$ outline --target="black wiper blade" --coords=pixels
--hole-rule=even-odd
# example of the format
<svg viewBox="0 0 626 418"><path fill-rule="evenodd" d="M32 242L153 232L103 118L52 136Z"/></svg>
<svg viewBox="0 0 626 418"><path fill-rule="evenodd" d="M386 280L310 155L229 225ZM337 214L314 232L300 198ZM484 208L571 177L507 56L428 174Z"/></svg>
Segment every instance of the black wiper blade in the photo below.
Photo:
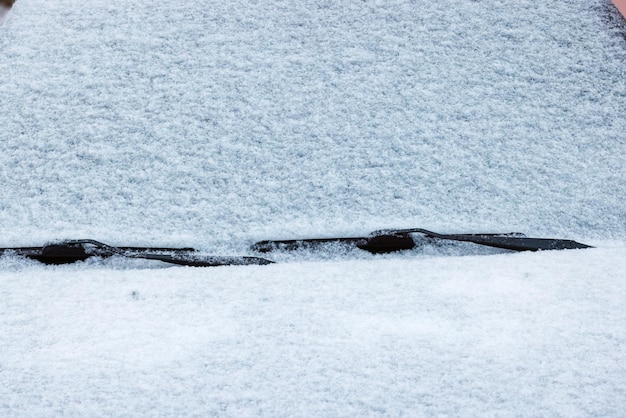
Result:
<svg viewBox="0 0 626 418"><path fill-rule="evenodd" d="M257 257L221 256L209 256L201 254L192 248L146 247L116 247L93 240L72 240L51 244L40 247L30 247L0 248L0 255L7 254L13 254L42 262L46 264L67 264L85 260L91 257L109 258L116 255L128 258L154 260L173 264L197 267L208 267L238 265L262 265L271 264L272 261Z"/></svg>
<svg viewBox="0 0 626 418"><path fill-rule="evenodd" d="M132 255L131 258L137 258L162 261L173 264L195 267L206 267L229 266L238 265L236 266L251 265L264 265L271 264L274 262L263 258L244 256L211 256L187 254L159 254L141 253Z"/></svg>
<svg viewBox="0 0 626 418"><path fill-rule="evenodd" d="M516 251L532 251L592 248L591 246L570 240L546 238L532 238L516 232L506 233L460 234L442 234L419 228L411 229L391 229L374 231L366 237L347 237L280 240L265 240L253 244L252 249L257 252L264 253L275 251L288 251L308 249L335 243L341 243L353 246L371 253L386 253L412 249L424 243L424 239L434 241L440 240L470 242L480 245ZM419 235L422 239L417 239Z"/></svg>
<svg viewBox="0 0 626 418"><path fill-rule="evenodd" d="M532 238L520 233L460 234L442 234L419 228L414 229L378 230L365 237L343 237L285 240L268 240L255 243L251 249L259 253L265 253L278 250L289 251L314 248L319 246L340 244L374 253L386 253L412 249L426 243L441 241L453 241L470 242L480 245L516 251L531 251L593 248L591 246L571 240L546 238ZM241 265L266 265L274 262L264 258L248 256L216 256L203 254L192 248L148 247L116 247L93 240L72 240L36 247L0 248L0 255L11 254L39 261L46 264L67 264L85 260L91 257L107 258L115 256L137 259L155 260L178 265L202 267Z"/></svg>

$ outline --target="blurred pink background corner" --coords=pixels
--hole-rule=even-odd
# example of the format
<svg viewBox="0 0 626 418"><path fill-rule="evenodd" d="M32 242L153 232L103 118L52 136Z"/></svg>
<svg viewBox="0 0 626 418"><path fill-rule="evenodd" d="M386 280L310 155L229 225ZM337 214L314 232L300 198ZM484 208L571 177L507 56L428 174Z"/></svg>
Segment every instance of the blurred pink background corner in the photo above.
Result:
<svg viewBox="0 0 626 418"><path fill-rule="evenodd" d="M613 0L613 2L615 5L620 11L625 18L626 18L626 0Z"/></svg>

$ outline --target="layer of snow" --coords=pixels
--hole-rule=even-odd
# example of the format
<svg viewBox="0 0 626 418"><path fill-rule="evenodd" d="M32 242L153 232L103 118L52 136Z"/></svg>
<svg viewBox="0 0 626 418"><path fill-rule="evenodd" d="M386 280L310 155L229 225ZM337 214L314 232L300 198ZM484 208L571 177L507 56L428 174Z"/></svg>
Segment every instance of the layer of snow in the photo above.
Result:
<svg viewBox="0 0 626 418"><path fill-rule="evenodd" d="M183 244L241 252L251 240L284 234L291 237L313 234L362 234L382 227L420 227L445 231L518 230L536 235L560 235L575 238L623 239L626 232L626 171L623 158L626 153L626 61L625 26L614 24L621 16L608 0L572 2L430 1L187 1L183 2L125 1L23 0L16 3L1 31L0 134L0 227L3 232L0 245L37 244L43 240L86 237L116 244Z"/></svg>
<svg viewBox="0 0 626 418"><path fill-rule="evenodd" d="M266 267L174 268L131 269L123 263L103 267L97 264L50 268L5 259L0 266L0 416L98 415L273 416L622 416L626 406L626 246L615 245L609 248L527 254L278 264Z"/></svg>
<svg viewBox="0 0 626 418"><path fill-rule="evenodd" d="M265 267L182 268L149 261L93 260L72 266L48 267L10 257L0 258L0 416L188 415L273 416L449 415L462 416L622 416L626 406L626 208L626 23L610 1L390 0L216 1L18 0L0 29L0 246L36 245L63 238L91 238L118 245L189 245L217 254L251 254L248 245L257 239L362 234L385 227L422 227L442 232L513 231L578 240L599 247L591 250L520 254L455 244L383 256L326 252L270 255L281 263Z"/></svg>

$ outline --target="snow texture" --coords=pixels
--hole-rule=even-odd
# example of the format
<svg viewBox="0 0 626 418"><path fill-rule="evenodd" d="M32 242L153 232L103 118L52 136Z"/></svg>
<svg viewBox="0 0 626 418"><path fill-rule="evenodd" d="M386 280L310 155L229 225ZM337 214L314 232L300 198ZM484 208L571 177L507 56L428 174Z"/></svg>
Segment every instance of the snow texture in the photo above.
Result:
<svg viewBox="0 0 626 418"><path fill-rule="evenodd" d="M211 248L282 234L292 237L312 234L361 233L384 227L423 227L444 232L512 229L539 235L563 235L572 238L622 239L626 231L625 193L626 109L626 30L610 1L451 1L233 1L205 2L25 0L17 2L1 31L0 180L3 188L0 210L3 243L28 245L51 239L87 237L114 244L137 243L183 244Z"/></svg>
<svg viewBox="0 0 626 418"><path fill-rule="evenodd" d="M267 267L175 268L129 269L125 266L80 265L51 268L5 260L0 282L0 410L1 416L163 416L622 416L626 406L626 279L626 246L599 249L488 256L342 262L277 264Z"/></svg>
<svg viewBox="0 0 626 418"><path fill-rule="evenodd" d="M367 234L375 229L420 227L443 232L517 232L580 240L598 249L520 254L451 244L379 257L345 250L272 255L279 265L194 269L136 260L90 260L70 266L48 267L9 256L0 258L0 416L623 416L626 409L626 166L626 22L610 1L392 0L122 1L18 0L0 27L0 246L36 245L64 238L90 238L116 245L190 246L221 255L252 255L248 245L257 239Z"/></svg>

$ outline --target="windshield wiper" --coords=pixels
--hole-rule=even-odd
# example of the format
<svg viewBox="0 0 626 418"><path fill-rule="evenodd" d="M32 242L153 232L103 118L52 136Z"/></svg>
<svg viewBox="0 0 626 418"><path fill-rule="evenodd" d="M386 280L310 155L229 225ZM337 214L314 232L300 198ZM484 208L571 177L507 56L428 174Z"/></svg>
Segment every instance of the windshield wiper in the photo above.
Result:
<svg viewBox="0 0 626 418"><path fill-rule="evenodd" d="M235 256L209 256L199 253L193 248L140 247L118 247L109 245L93 240L71 240L58 243L48 244L41 247L0 248L0 255L12 254L39 261L46 264L67 264L85 260L92 257L108 258L114 256L119 256L129 258L155 260L173 264L197 267L208 267L234 265L262 265L274 263L272 261L257 257Z"/></svg>
<svg viewBox="0 0 626 418"><path fill-rule="evenodd" d="M591 246L570 240L547 238L534 238L528 237L521 233L452 234L442 234L419 228L412 229L391 229L374 231L366 237L346 237L279 240L265 240L253 244L252 249L257 252L264 253L278 250L287 251L310 249L329 244L346 244L373 253L387 253L396 251L407 250L439 240L469 242L485 246L517 251L530 251L592 248Z"/></svg>
<svg viewBox="0 0 626 418"><path fill-rule="evenodd" d="M314 248L330 244L343 244L376 254L407 250L441 241L460 241L515 251L531 251L593 248L591 246L570 240L546 238L532 238L520 233L460 234L442 234L418 228L413 229L389 229L375 231L366 237L343 237L261 241L254 244L252 250L259 253L267 253L273 251L290 251ZM147 247L121 247L108 245L94 240L72 240L49 244L39 247L0 248L0 255L12 254L39 261L46 264L66 264L85 260L91 257L109 258L115 256L136 259L156 260L172 264L199 267L227 266L232 265L266 265L274 262L263 258L247 256L217 256L205 255L191 248Z"/></svg>

